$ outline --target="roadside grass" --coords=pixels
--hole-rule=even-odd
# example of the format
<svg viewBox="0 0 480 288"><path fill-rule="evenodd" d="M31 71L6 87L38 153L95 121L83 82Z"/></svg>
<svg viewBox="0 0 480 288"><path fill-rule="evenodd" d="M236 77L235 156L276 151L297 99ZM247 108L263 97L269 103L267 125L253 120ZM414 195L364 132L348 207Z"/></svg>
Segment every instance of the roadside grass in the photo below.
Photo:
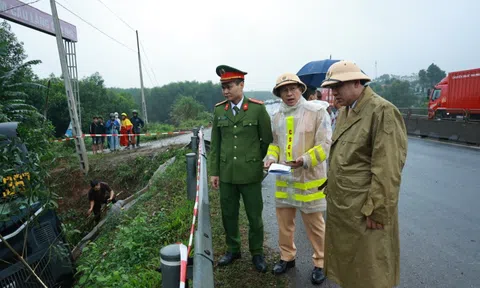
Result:
<svg viewBox="0 0 480 288"><path fill-rule="evenodd" d="M186 173L185 154L191 152L184 149L175 150L176 161L154 180L152 187L127 211L114 215L109 215L100 235L95 241L88 244L77 262L76 287L161 287L162 275L155 270L160 266L159 252L162 247L177 242L188 243L193 207L194 203L186 199ZM248 222L242 203L239 217L240 221L242 240L242 259L236 260L233 264L226 267L217 267L216 263L226 250L224 230L222 224L219 197L219 191L210 191L212 235L215 259L214 270L215 287L233 288L238 287L288 287L288 278L284 276L276 277L271 272L273 263L279 258L278 254L265 246L265 254L268 265L268 273L260 273L256 271L251 261L251 256L248 250Z"/></svg>
<svg viewBox="0 0 480 288"><path fill-rule="evenodd" d="M154 180L152 187L144 194L132 208L116 216L110 215L99 238L94 242L89 243L77 262L77 276L78 282L75 287L161 287L161 274L154 270L160 266L159 252L162 247L180 241L187 244L193 208L193 203L186 199L185 181L186 177L185 160L185 150L179 148L176 152L176 161Z"/></svg>
<svg viewBox="0 0 480 288"><path fill-rule="evenodd" d="M217 263L220 257L226 252L225 237L221 215L219 191L213 190L210 193L210 205L212 228L212 235L215 259L214 277L215 281L215 287L229 288L246 287L252 288L281 287L288 287L288 279L285 275L275 276L271 273L274 264L280 257L279 253L274 251L264 244L264 250L265 260L268 266L266 274L257 272L252 262L252 258L248 249L248 221L242 199L241 201L239 217L240 228L240 232L242 243L242 258L225 267L218 267ZM266 233L265 237L269 237Z"/></svg>

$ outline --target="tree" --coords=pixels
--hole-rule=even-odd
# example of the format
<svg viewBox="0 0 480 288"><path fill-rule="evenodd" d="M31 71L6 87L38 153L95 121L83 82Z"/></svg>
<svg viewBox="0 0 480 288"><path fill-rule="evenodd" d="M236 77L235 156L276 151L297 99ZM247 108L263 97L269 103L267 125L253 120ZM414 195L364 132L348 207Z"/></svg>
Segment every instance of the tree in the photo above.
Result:
<svg viewBox="0 0 480 288"><path fill-rule="evenodd" d="M197 120L201 114L205 109L202 104L201 104L192 97L180 96L175 102L172 107L170 114L171 119L174 124L178 125L185 121L192 120Z"/></svg>
<svg viewBox="0 0 480 288"><path fill-rule="evenodd" d="M11 27L6 21L0 22L0 43L3 43L3 53L0 59L0 69L2 72L11 71L12 69L20 67L21 65L27 58L23 45L23 43L19 41L13 32L11 32ZM23 80L32 81L36 77L33 72L29 66L25 66L18 69L13 80L16 82L20 82Z"/></svg>
<svg viewBox="0 0 480 288"><path fill-rule="evenodd" d="M429 86L430 82L430 80L428 78L427 73L425 69L421 69L418 74L419 78L419 83L423 89Z"/></svg>
<svg viewBox="0 0 480 288"><path fill-rule="evenodd" d="M441 70L436 64L432 63L432 65L431 63L427 69L428 70L422 69L418 72L419 82L422 88L430 88L434 86L443 79L446 75L445 71Z"/></svg>
<svg viewBox="0 0 480 288"><path fill-rule="evenodd" d="M431 87L432 87L443 79L446 75L445 71L441 70L438 66L433 63L427 68L427 69L426 73L429 80L429 83Z"/></svg>

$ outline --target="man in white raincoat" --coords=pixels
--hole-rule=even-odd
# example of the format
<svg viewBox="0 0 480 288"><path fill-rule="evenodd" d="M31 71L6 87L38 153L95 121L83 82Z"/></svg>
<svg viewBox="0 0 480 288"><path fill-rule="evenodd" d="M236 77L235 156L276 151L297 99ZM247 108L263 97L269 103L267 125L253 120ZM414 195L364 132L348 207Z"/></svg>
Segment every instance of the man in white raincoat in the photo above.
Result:
<svg viewBox="0 0 480 288"><path fill-rule="evenodd" d="M325 224L322 213L326 208L325 196L322 191L326 184L326 160L330 148L332 132L330 118L326 109L326 105L307 101L302 96L306 89L306 85L294 74L286 73L279 77L273 90L274 94L282 99L281 107L273 116L272 123L274 140L270 145L265 161L265 167L269 167L273 163L285 163L293 168L291 174L284 176L277 176L275 198L276 196L276 212L279 229L279 243L281 254L281 259L273 268L273 274L281 274L295 266L296 247L293 240L295 229L295 218L296 210L300 209L307 234L314 251L313 258L314 267L311 278L312 284L321 284L325 279L323 271Z"/></svg>

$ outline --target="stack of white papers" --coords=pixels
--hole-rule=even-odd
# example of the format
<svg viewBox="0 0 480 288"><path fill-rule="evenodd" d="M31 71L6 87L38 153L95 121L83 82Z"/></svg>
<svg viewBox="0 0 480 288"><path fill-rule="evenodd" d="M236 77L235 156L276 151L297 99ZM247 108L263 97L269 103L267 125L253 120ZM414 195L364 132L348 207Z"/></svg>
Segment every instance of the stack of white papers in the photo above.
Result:
<svg viewBox="0 0 480 288"><path fill-rule="evenodd" d="M291 172L291 167L286 165L274 163L272 163L268 171L271 174L276 174L281 175L290 174Z"/></svg>

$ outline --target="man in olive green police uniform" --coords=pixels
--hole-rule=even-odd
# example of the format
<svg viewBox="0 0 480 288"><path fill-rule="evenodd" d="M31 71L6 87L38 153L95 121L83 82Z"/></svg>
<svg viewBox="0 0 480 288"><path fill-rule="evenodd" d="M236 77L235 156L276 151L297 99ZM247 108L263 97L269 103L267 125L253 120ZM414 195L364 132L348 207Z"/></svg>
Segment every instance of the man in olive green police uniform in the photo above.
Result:
<svg viewBox="0 0 480 288"><path fill-rule="evenodd" d="M245 97L243 93L244 83L244 77L247 73L225 65L217 66L216 72L221 78L222 91L226 100L216 104L214 111L214 118L211 136L211 143L209 161L209 169L211 176L211 183L214 189L220 188L220 196L223 224L226 235L227 253L218 261L220 266L228 265L241 257L240 236L238 219L241 194L249 223L249 249L252 256L252 261L258 271L266 273L267 267L263 254L263 246L264 236L262 215L263 203L261 188L261 184L263 177L263 159L267 152L269 145L273 140L270 118L262 101Z"/></svg>

